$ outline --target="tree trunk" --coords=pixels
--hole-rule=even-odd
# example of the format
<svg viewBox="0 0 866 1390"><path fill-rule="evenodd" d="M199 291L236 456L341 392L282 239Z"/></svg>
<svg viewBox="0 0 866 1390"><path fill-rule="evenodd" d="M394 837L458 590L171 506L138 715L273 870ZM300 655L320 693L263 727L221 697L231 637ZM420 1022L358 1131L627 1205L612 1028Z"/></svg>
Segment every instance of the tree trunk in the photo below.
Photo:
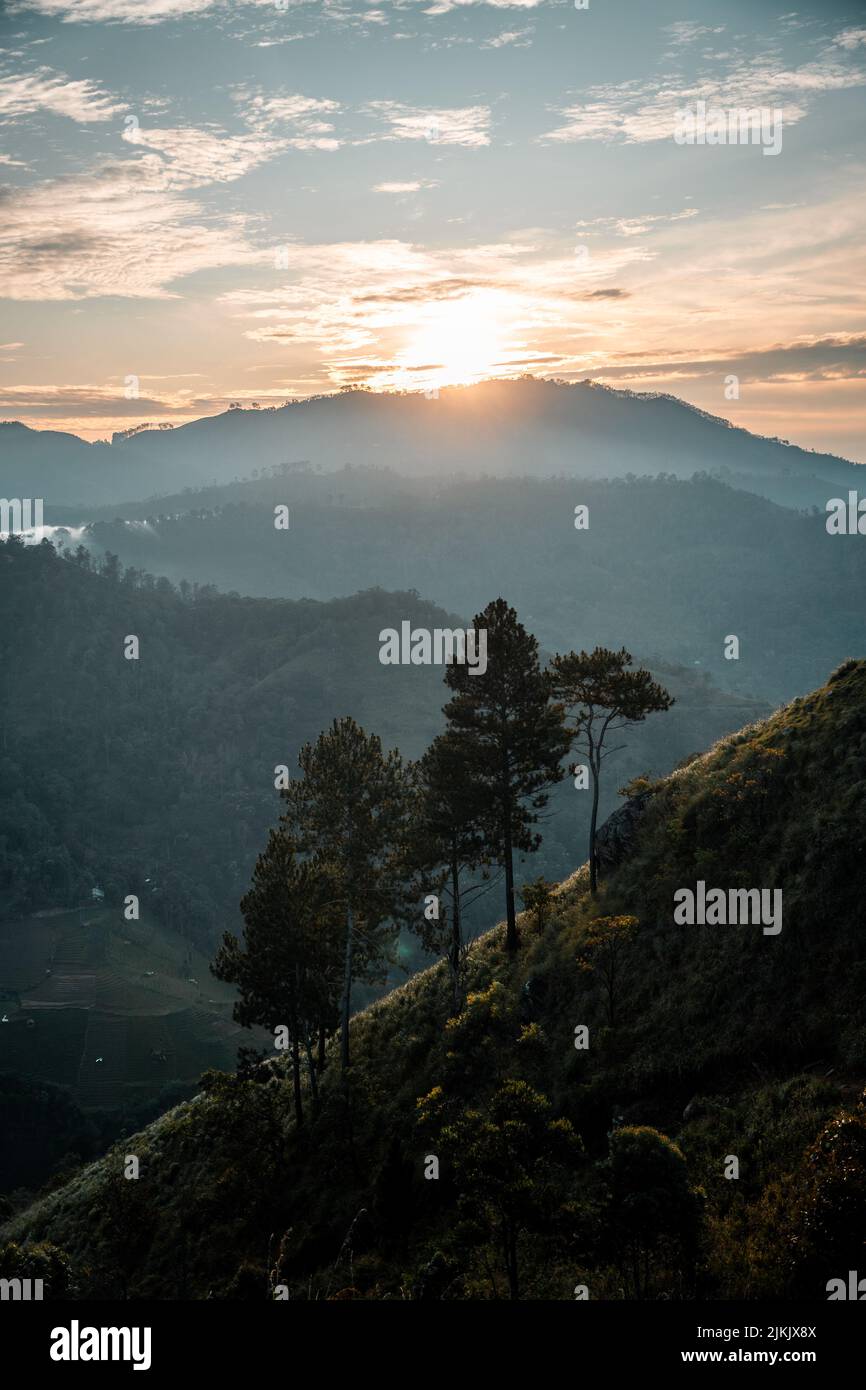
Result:
<svg viewBox="0 0 866 1390"><path fill-rule="evenodd" d="M514 897L513 855L511 815L510 784L507 769L507 754L503 754L503 808L504 818L503 831L507 921L506 944L509 953L516 953L519 943L517 930Z"/></svg>
<svg viewBox="0 0 866 1390"><path fill-rule="evenodd" d="M596 836L599 794L599 771L592 765L593 783L593 796L591 816L589 854L590 874L590 891L593 896L597 893L597 871Z"/></svg>
<svg viewBox="0 0 866 1390"><path fill-rule="evenodd" d="M509 1289L509 1300L518 1301L520 1297L517 1258L517 1232L511 1228L510 1223L504 1223L503 1236L503 1242Z"/></svg>
<svg viewBox="0 0 866 1390"><path fill-rule="evenodd" d="M305 1032L305 1050L306 1052L311 1093L314 1110L318 1109L319 1099L318 1081L316 1064L313 1055L309 1034Z"/></svg>
<svg viewBox="0 0 866 1390"><path fill-rule="evenodd" d="M326 1057L325 1056L326 1032L324 1022L319 1026L316 1066L318 1075L321 1076L325 1068Z"/></svg>
<svg viewBox="0 0 866 1390"><path fill-rule="evenodd" d="M459 871L456 856L452 859L451 866L453 903L452 918L452 937L450 951L450 961L452 973L453 1004L452 1011L454 1017L460 1013L462 1005L461 970L462 956L462 946L459 887Z"/></svg>
<svg viewBox="0 0 866 1390"><path fill-rule="evenodd" d="M304 1119L302 1102L300 1056L297 1036L293 1040L291 1050L293 1083L295 1118L297 1127L302 1128Z"/></svg>
<svg viewBox="0 0 866 1390"><path fill-rule="evenodd" d="M349 1024L353 961L354 930L352 909L350 904L347 908L347 924L344 984L342 1006L341 1033L341 1069L345 1072L349 1066Z"/></svg>

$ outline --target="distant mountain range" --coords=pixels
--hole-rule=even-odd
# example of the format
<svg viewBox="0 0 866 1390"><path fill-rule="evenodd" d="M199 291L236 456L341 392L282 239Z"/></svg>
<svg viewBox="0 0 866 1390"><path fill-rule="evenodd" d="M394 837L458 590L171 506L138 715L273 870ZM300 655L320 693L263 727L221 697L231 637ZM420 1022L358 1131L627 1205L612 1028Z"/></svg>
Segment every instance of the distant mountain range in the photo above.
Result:
<svg viewBox="0 0 866 1390"><path fill-rule="evenodd" d="M276 766L296 772L298 750L334 718L347 714L409 758L419 757L441 727L446 691L441 667L381 665L379 632L408 618L416 627L461 626L462 620L412 594L375 591L328 603L179 595L164 580L133 582L58 557L52 548L0 545L0 668L4 678L0 708L0 920L87 901L95 883L119 917L126 892L142 894L164 925L208 950L227 926L237 926L237 906L268 832L283 809L273 783ZM617 787L647 769L661 774L716 737L767 712L766 705L719 692L702 673L657 663L653 670L678 701L670 714L635 728L603 789L602 812L614 808ZM589 811L567 780L559 788L545 827L543 849L520 869L520 876L562 875L586 840ZM123 660L123 638L130 632L141 638L140 661Z"/></svg>
<svg viewBox="0 0 866 1390"><path fill-rule="evenodd" d="M115 436L113 443L86 443L73 434L33 430L17 422L0 424L0 487L6 496L42 496L48 508L108 505L247 476L256 468L306 459L314 470L335 471L347 465L387 465L406 475L564 476L591 478L666 473L685 479L702 470L790 507L824 506L827 498L858 484L863 467L830 455L807 451L783 441L756 436L670 396L615 390L589 381L571 384L529 378L442 389L436 396L348 391L267 409L237 408L168 430L155 427Z"/></svg>
<svg viewBox="0 0 866 1390"><path fill-rule="evenodd" d="M834 664L863 651L862 593L866 576L866 551L856 537L828 535L823 514L803 514L713 479L640 478L631 480L408 478L386 469L354 468L324 474L288 468L250 481L103 510L83 529L54 534L70 548L82 541L96 553L112 552L130 567L235 592L277 598L329 600L376 587L418 593L467 621L498 593L508 597L548 651L625 643L633 652L708 672L716 685L741 695L781 701L806 691ZM725 638L732 633L741 641L738 660L725 657ZM276 529L274 508L289 507L290 528ZM575 530L575 505L587 506L587 529Z"/></svg>

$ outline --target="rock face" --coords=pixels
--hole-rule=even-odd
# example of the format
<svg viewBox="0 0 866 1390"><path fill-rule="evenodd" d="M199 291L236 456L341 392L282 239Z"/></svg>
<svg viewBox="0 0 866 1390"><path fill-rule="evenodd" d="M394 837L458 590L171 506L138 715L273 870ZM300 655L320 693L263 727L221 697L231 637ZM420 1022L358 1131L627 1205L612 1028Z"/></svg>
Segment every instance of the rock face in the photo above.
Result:
<svg viewBox="0 0 866 1390"><path fill-rule="evenodd" d="M605 873L614 869L627 858L633 847L638 825L654 793L649 791L630 799L610 815L596 832L595 842L600 872Z"/></svg>

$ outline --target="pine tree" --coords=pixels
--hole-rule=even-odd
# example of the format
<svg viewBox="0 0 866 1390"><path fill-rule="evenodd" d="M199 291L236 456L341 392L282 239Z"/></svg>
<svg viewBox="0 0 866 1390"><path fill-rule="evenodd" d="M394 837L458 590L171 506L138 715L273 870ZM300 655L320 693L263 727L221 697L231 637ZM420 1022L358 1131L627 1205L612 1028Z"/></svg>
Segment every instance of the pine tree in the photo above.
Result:
<svg viewBox="0 0 866 1390"><path fill-rule="evenodd" d="M282 794L287 804L282 823L302 852L320 857L333 873L344 916L344 958L341 1015L341 1064L344 1071L349 1067L349 1021L353 981L381 979L383 958L397 931L395 920L404 902L404 887L397 860L406 805L406 782L402 759L396 750L384 755L379 737L368 735L348 716L338 720L313 743L305 745L298 756L301 774Z"/></svg>
<svg viewBox="0 0 866 1390"><path fill-rule="evenodd" d="M571 743L588 758L593 790L589 847L590 889L593 894L597 893L598 873L596 835L602 760L622 747L605 748L605 738L644 720L649 713L667 711L675 701L664 688L653 680L650 672L642 668L630 671L633 657L624 647L618 651L596 647L591 654L584 651L554 656L551 663L553 691L570 713Z"/></svg>
<svg viewBox="0 0 866 1390"><path fill-rule="evenodd" d="M475 783L461 754L461 740L451 735L440 735L411 770L412 798L404 851L409 871L416 873L417 896L435 896L435 906L426 902L423 916L410 922L426 949L447 959L451 980L453 1013L459 1013L462 1004L467 942L463 924L465 910L491 886L484 828L485 802L482 789ZM483 866L481 882L474 872Z"/></svg>
<svg viewBox="0 0 866 1390"><path fill-rule="evenodd" d="M466 776L474 781L486 801L485 830L489 837L490 857L504 867L505 877L508 950L514 951L518 944L514 892L513 851L531 852L537 848L542 838L532 830L547 799L547 789L565 775L559 764L570 746L562 706L551 702L551 682L539 665L537 640L519 623L516 613L501 597L488 605L474 620L475 630L486 631L487 666L483 674L465 664L449 664L445 678L455 697L443 708L466 768Z"/></svg>
<svg viewBox="0 0 866 1390"><path fill-rule="evenodd" d="M274 1033L283 1026L288 1031L297 1124L302 1124L301 1053L305 1053L314 1102L318 1095L318 1080L312 1045L321 1030L334 1030L339 986L340 924L334 877L319 860L300 861L289 838L281 831L270 831L267 847L256 863L251 888L240 904L245 924L243 943L227 931L211 968L213 975L238 986L239 998L234 1009L234 1019L244 1027L259 1025Z"/></svg>

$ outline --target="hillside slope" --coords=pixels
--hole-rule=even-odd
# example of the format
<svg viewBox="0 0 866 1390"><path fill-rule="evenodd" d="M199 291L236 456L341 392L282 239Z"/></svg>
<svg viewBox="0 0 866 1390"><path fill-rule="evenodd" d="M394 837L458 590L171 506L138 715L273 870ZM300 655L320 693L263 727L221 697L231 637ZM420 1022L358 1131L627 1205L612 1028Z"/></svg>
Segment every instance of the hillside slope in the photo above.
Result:
<svg viewBox="0 0 866 1390"><path fill-rule="evenodd" d="M858 878L866 837L866 661L851 661L816 692L732 736L646 792L626 853L593 903L583 868L560 886L547 924L521 919L522 949L509 961L499 928L482 938L471 955L471 991L461 1015L449 1019L443 969L435 967L354 1018L350 1082L343 1086L331 1059L320 1113L303 1133L294 1130L280 1064L247 1080L210 1076L201 1096L171 1112L122 1147L142 1160L138 1183L122 1180L120 1150L8 1222L0 1240L53 1242L66 1252L79 1294L120 1290L133 1296L268 1298L279 1283L294 1297L440 1298L572 1298L578 1284L593 1298L826 1296L825 1281L863 1262L866 1203L866 1109L857 1101L866 1079L866 957ZM711 886L783 889L782 931L768 936L759 926L674 926L672 893L699 880ZM623 933L610 953L597 919L614 915ZM577 1027L588 1027L589 1047L575 1047ZM724 1174L732 1155L740 1163L737 1181ZM425 1180L433 1156L440 1162L438 1181Z"/></svg>

